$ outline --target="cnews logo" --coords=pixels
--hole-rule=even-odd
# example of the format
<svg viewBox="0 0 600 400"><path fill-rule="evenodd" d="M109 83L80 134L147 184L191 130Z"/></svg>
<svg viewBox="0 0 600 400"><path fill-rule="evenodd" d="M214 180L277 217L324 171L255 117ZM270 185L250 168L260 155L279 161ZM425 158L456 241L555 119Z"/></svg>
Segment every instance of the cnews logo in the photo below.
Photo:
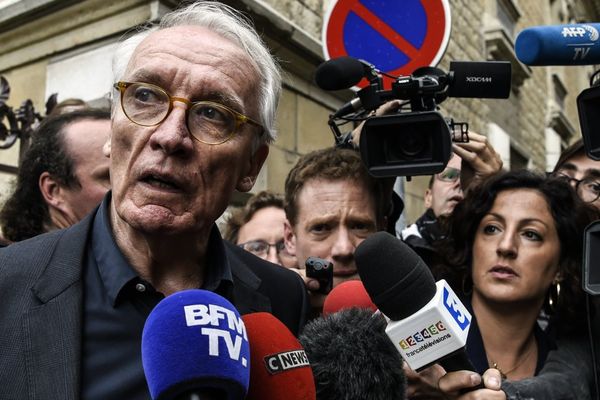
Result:
<svg viewBox="0 0 600 400"><path fill-rule="evenodd" d="M222 306L210 304L199 304L184 306L185 319L188 327L197 326L212 326L216 328L202 327L201 334L208 337L209 343L209 355L219 357L219 343L221 338L224 343L230 359L238 361L240 360L240 354L243 341L248 342L246 330L242 319L237 317L233 311ZM242 356L241 362L244 367L247 367L247 360ZM226 329L220 326L220 320L226 321Z"/></svg>
<svg viewBox="0 0 600 400"><path fill-rule="evenodd" d="M264 361L268 372L272 374L277 374L285 371L310 365L308 359L304 350L295 350L286 352L278 353L271 355L265 356Z"/></svg>
<svg viewBox="0 0 600 400"><path fill-rule="evenodd" d="M432 337L433 336L437 335L446 330L446 328L442 322L438 321L437 323L433 324L426 328L404 339L399 342L400 347L405 350L411 347L416 345L421 342Z"/></svg>

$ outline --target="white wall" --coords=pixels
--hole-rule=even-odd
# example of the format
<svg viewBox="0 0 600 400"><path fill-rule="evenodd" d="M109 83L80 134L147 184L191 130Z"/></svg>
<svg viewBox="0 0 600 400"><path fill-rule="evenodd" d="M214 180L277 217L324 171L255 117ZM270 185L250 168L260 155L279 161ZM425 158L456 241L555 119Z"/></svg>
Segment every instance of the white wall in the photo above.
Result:
<svg viewBox="0 0 600 400"><path fill-rule="evenodd" d="M116 46L115 42L86 50L74 52L60 57L50 62L47 69L46 90L46 98L54 93L58 93L58 102L70 98L78 98L87 101L99 99L110 93L112 83L112 56Z"/></svg>

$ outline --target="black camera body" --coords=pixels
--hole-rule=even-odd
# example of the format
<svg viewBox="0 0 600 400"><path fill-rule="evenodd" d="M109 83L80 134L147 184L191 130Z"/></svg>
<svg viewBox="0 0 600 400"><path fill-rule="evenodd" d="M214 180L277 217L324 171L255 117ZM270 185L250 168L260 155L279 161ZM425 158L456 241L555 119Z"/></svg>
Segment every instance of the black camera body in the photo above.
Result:
<svg viewBox="0 0 600 400"><path fill-rule="evenodd" d="M442 171L447 164L451 155L452 133L444 117L438 111L423 111L377 117L373 117L366 120L362 130L359 147L362 159L371 175L376 177L399 176L431 175Z"/></svg>
<svg viewBox="0 0 600 400"><path fill-rule="evenodd" d="M577 97L577 105L581 131L585 149L587 156L594 160L600 161L600 113L597 111L600 110L600 84L583 90Z"/></svg>
<svg viewBox="0 0 600 400"><path fill-rule="evenodd" d="M367 119L362 130L359 146L362 158L370 174L377 177L430 175L441 172L449 161L452 151L452 142L455 136L453 123L447 121L437 110L437 106L448 97L509 98L511 82L511 64L507 62L451 62L448 75L439 69L430 67L419 68L409 77L400 77L392 85L391 98L409 100L411 111L386 116L372 117ZM378 89L371 87L361 90L358 94L361 99L368 97L360 92L364 90L370 92Z"/></svg>
<svg viewBox="0 0 600 400"><path fill-rule="evenodd" d="M319 282L320 286L319 287L318 293L327 294L332 290L333 286L333 264L325 259L320 258L310 256L312 257L308 257L305 263L307 277L315 279Z"/></svg>
<svg viewBox="0 0 600 400"><path fill-rule="evenodd" d="M401 110L393 115L367 117L361 133L359 146L362 159L370 174L377 177L429 175L441 172L450 158L455 126L454 122L449 122L437 111L438 105L448 97L491 98L509 98L511 86L511 63L506 61L484 62L451 62L449 74L435 67L420 67L409 76L402 76L395 79L390 90L383 90L383 80L378 72L370 63L348 57L326 61L317 69L316 83L325 90L338 90L356 84L364 77L369 79L369 85L357 92L357 98L330 116L329 123L337 140L341 136L335 121L356 110L373 111L386 102L395 99L406 100L410 107L410 112ZM460 140L465 140L465 132L461 129ZM468 125L461 122L461 128Z"/></svg>

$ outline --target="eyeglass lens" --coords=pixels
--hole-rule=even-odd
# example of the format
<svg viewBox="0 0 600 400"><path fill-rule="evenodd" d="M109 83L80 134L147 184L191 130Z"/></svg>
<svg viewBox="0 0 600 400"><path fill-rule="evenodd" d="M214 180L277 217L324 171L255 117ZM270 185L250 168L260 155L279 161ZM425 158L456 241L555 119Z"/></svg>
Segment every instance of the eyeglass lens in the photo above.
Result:
<svg viewBox="0 0 600 400"><path fill-rule="evenodd" d="M161 123L168 115L172 107L169 95L162 89L154 85L138 83L133 83L124 90L122 105L126 116L135 123L144 126L152 126ZM191 134L197 139L204 143L216 144L224 142L232 135L236 128L237 120L234 114L222 105L210 102L195 102L187 112L187 124ZM176 101L188 102L184 99L172 98Z"/></svg>
<svg viewBox="0 0 600 400"><path fill-rule="evenodd" d="M272 244L267 242L263 240L254 240L256 241L251 241L244 243L240 245L246 250L256 255L264 255L268 253L271 247L275 247L278 254L286 251L284 241L282 240Z"/></svg>
<svg viewBox="0 0 600 400"><path fill-rule="evenodd" d="M579 180L563 173L559 173L556 177L566 180L570 185L572 181L575 183L575 187L578 195L582 200L588 203L592 203L596 201L600 196L600 179L596 178L586 178Z"/></svg>

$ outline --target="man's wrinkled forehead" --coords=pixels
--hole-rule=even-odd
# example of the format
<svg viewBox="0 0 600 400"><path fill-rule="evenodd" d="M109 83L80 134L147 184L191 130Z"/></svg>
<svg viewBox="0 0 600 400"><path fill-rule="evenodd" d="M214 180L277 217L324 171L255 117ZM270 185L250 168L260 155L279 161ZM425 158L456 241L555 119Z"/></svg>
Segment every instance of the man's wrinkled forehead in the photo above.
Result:
<svg viewBox="0 0 600 400"><path fill-rule="evenodd" d="M226 52L228 56L234 56L241 63L246 63L257 71L257 66L251 58L240 46L216 32L204 27L191 25L183 25L157 30L150 33L136 46L125 72L130 73L132 69L144 67L136 65L136 61L140 56L149 57L147 56L168 54L194 64L206 62L207 56L212 56L212 63L216 64ZM227 60L223 59L222 64L226 64Z"/></svg>

